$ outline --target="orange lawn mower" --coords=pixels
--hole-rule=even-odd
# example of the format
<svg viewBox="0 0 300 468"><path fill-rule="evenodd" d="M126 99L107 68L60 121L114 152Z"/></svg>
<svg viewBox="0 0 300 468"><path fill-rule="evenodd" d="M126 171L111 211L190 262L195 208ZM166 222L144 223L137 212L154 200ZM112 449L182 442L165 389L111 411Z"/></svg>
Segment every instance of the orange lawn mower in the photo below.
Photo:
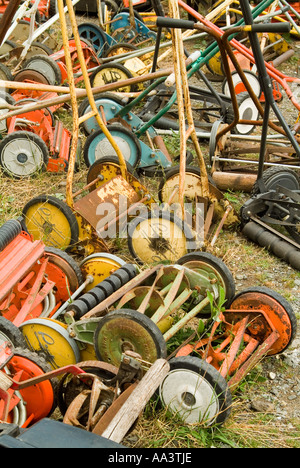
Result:
<svg viewBox="0 0 300 468"><path fill-rule="evenodd" d="M32 74L33 81L36 75L41 83L53 85L61 85L68 81L68 74L66 66L65 52L63 47L61 50L50 55L33 55L22 64L21 70L17 71L14 77L14 81L24 81L25 79L30 80L31 76L30 71ZM83 39L80 42L87 70L100 66L100 62L92 46ZM75 83L82 81L81 67L78 57L77 47L74 39L70 39L68 42L68 46L71 57L73 72L76 76ZM40 78L39 74L43 75Z"/></svg>
<svg viewBox="0 0 300 468"><path fill-rule="evenodd" d="M2 134L6 134L0 143L0 164L5 174L11 177L18 179L30 177L39 173L45 170L56 173L61 172L66 172L68 168L70 145L72 138L71 132L64 127L61 121L55 120L53 114L49 108L19 114L2 122L1 128ZM3 103L8 101L18 106L32 102L32 99L21 99L17 101L10 95L2 95L0 98Z"/></svg>
<svg viewBox="0 0 300 468"><path fill-rule="evenodd" d="M41 317L49 317L75 294L79 294L83 287L87 285L91 278L84 280L80 269L76 262L66 253L58 249L46 247L42 241L33 241L31 237L22 227L22 219L7 221L0 229L0 296L1 330L10 322L17 328L26 320Z"/></svg>

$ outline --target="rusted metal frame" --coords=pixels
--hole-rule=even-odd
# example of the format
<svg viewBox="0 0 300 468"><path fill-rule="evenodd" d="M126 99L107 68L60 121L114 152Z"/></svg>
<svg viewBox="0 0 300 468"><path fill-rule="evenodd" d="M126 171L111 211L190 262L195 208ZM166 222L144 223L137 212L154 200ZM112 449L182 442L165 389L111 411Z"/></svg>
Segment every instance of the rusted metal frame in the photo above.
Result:
<svg viewBox="0 0 300 468"><path fill-rule="evenodd" d="M116 222L121 220L122 219L127 215L128 216L130 215L132 210L133 210L141 204L142 204L148 200L149 200L149 195L147 195L137 202L129 206L127 210L124 211L120 214L109 221L96 232L99 234L100 234L106 230L112 225Z"/></svg>
<svg viewBox="0 0 300 468"><path fill-rule="evenodd" d="M80 411L82 408L85 402L91 393L91 391L89 390L84 390L78 394L72 401L69 405L63 419L63 423L83 429L86 429L86 427L80 424L78 418Z"/></svg>
<svg viewBox="0 0 300 468"><path fill-rule="evenodd" d="M24 304L18 314L16 318L14 319L13 324L18 327L23 323L25 319L32 309L37 296L40 290L42 282L44 279L45 272L48 264L48 259L46 258L37 274L36 278L29 294Z"/></svg>
<svg viewBox="0 0 300 468"><path fill-rule="evenodd" d="M183 71L182 66L183 43L180 29L171 29L173 60L174 66L175 80L177 95L177 102L179 123L180 145L180 153L179 190L178 197L182 212L182 216L184 216L184 202L185 180L186 158L186 142L185 135L186 127L185 118L184 99L189 98L188 92L186 88L187 79L186 72L186 66ZM179 11L177 2L169 0L169 12L174 19L179 19ZM208 182L207 187L208 189Z"/></svg>
<svg viewBox="0 0 300 468"><path fill-rule="evenodd" d="M69 406L64 416L63 422L77 427L80 427L90 432L94 426L107 409L107 405L101 405L95 413L97 403L100 396L101 390L109 388L102 383L100 379L94 374L93 382L91 390L84 390L75 397ZM90 397L89 407L85 410L88 412L88 417L87 421L86 426L81 425L78 419L79 415L83 416L82 415L82 408L84 404L88 397Z"/></svg>
<svg viewBox="0 0 300 468"><path fill-rule="evenodd" d="M75 82L74 79L72 64L71 54L68 43L68 38L67 25L64 10L64 5L63 0L57 0L57 4L59 15L62 34L64 52L65 56L65 62L67 70L69 85L71 104L73 114L72 135L73 136L71 146L69 158L69 166L67 175L66 192L66 202L72 209L73 205L72 190L73 183L73 179L79 134L78 111ZM74 12L72 2L67 0L67 6L70 14ZM76 36L73 29L72 18L70 17L74 36Z"/></svg>
<svg viewBox="0 0 300 468"><path fill-rule="evenodd" d="M248 360L244 363L230 380L229 379L228 385L231 392L234 392L237 387L239 383L244 377L248 373L252 370L255 365L265 356L271 348L273 344L278 340L279 334L275 329L260 346L255 353L251 355Z"/></svg>
<svg viewBox="0 0 300 468"><path fill-rule="evenodd" d="M13 389L11 389L11 386L7 388L8 385L11 384L11 379L8 375L3 372L1 372L0 391L0 420L7 421L9 413L13 408L13 407L17 405L20 400L20 398L16 396ZM5 376L5 380L7 381L5 383L6 387L1 389L1 385L3 385L3 376ZM3 408L1 411L1 406L3 406Z"/></svg>
<svg viewBox="0 0 300 468"><path fill-rule="evenodd" d="M220 221L220 222L212 239L210 243L210 246L213 247L220 233L229 214L232 210L233 209L231 205L229 205L226 210Z"/></svg>
<svg viewBox="0 0 300 468"><path fill-rule="evenodd" d="M42 374L44 375L34 377L20 382L16 381L15 377L11 379L12 384L11 385L12 390L21 390L40 383L46 380L50 380L53 378L59 377L65 373L70 373L75 376L82 376L83 379L86 378L88 379L95 376L92 374L88 374L77 365L73 364L72 365L68 365L52 371Z"/></svg>
<svg viewBox="0 0 300 468"><path fill-rule="evenodd" d="M239 322L238 327L233 327L235 328L234 334L235 336L233 340L222 364L219 371L221 375L225 378L229 373L240 347L243 338L245 333L249 318L249 316L247 316Z"/></svg>
<svg viewBox="0 0 300 468"><path fill-rule="evenodd" d="M109 408L107 408L104 414L96 424L92 431L92 432L96 434L101 435L121 408L137 386L139 382L134 382L119 395L114 401Z"/></svg>
<svg viewBox="0 0 300 468"><path fill-rule="evenodd" d="M177 96L177 103L179 116L180 134L180 162L179 185L179 201L182 212L182 216L184 216L185 171L186 167L186 146L189 134L193 143L197 156L201 174L200 180L204 197L211 198L209 186L206 166L197 135L196 134L193 116L189 91L188 79L181 29L171 30L173 55ZM169 0L169 9L172 13L173 18L180 19L179 7L176 0ZM188 132L186 132L185 117L185 113L188 125Z"/></svg>

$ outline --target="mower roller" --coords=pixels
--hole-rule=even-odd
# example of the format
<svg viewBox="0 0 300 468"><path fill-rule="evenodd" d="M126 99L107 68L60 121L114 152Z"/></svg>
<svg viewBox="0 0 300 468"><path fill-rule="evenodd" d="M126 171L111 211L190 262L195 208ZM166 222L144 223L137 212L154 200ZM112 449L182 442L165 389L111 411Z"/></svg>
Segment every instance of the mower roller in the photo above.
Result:
<svg viewBox="0 0 300 468"><path fill-rule="evenodd" d="M73 300L66 302L52 315L50 319L44 318L34 318L21 324L20 329L30 349L43 356L54 370L69 364L74 364L84 360L93 360L97 359L93 347L86 343L80 342L74 339L67 330L67 326L62 319L63 315L69 310L71 303L78 316L94 306L100 301L102 301L119 288L126 285L130 280L136 276L137 272L135 265L125 264L117 269L98 284L98 278L94 275L94 286L90 289L86 287L78 299L74 296ZM91 285L90 281L87 286ZM89 279L89 275L85 278Z"/></svg>

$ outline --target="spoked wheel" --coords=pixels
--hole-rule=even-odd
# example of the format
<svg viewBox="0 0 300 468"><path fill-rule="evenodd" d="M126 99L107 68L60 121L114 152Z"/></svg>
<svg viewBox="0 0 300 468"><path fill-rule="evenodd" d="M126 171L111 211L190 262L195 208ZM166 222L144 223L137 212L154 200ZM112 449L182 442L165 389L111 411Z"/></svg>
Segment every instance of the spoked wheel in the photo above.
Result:
<svg viewBox="0 0 300 468"><path fill-rule="evenodd" d="M93 288L102 281L108 277L114 272L118 269L125 265L125 261L115 255L107 253L96 253L92 254L83 260L80 266L84 277L86 277L89 275L93 276L94 281L88 285L85 289L86 292Z"/></svg>
<svg viewBox="0 0 300 468"><path fill-rule="evenodd" d="M41 318L25 321L20 327L25 338L29 348L45 359L52 369L57 369L64 366L77 363L80 359L80 354L78 346L75 340L72 339L67 331L67 326L60 322L49 318Z"/></svg>
<svg viewBox="0 0 300 468"><path fill-rule="evenodd" d="M93 46L98 56L101 57L105 52L108 46L105 35L103 31L100 27L95 24L86 22L87 23L82 23L78 26L78 30L80 37L90 42Z"/></svg>
<svg viewBox="0 0 300 468"><path fill-rule="evenodd" d="M194 235L187 224L173 214L168 212L163 212L150 211L146 215L137 217L130 222L128 228L128 244L129 250L134 259L139 263L150 264L154 262L164 261L173 262L178 258L189 252L189 248L188 243L194 240Z"/></svg>
<svg viewBox="0 0 300 468"><path fill-rule="evenodd" d="M235 282L233 276L225 263L215 256L207 252L191 252L178 259L176 263L184 266L197 272L202 275L210 281L212 285L223 288L225 293L225 297L229 303L235 295Z"/></svg>
<svg viewBox="0 0 300 468"><path fill-rule="evenodd" d="M21 331L11 322L5 318L1 316L0 317L0 348L5 342L9 342L13 347L27 348L27 347L26 341Z"/></svg>
<svg viewBox="0 0 300 468"><path fill-rule="evenodd" d="M64 416L73 400L78 396L78 394L84 391L91 392L91 386L87 380L74 377L72 374L65 373L60 380L57 393L58 397L58 405L62 415ZM87 361L78 363L77 366L85 372L90 374L94 374L101 379L109 380L116 376L118 372L118 368L107 363L96 361ZM81 420L80 423L85 425L87 421ZM86 412L84 412L84 413L86 417Z"/></svg>
<svg viewBox="0 0 300 468"><path fill-rule="evenodd" d="M19 131L10 134L5 137L0 144L0 163L6 175L19 179L29 177L37 174L46 169L48 162L49 154L48 149L42 138L31 132L23 131Z"/></svg>
<svg viewBox="0 0 300 468"><path fill-rule="evenodd" d="M289 302L278 293L266 287L257 287L255 288L249 288L237 294L231 302L229 310L247 310L251 311L250 318L250 322L247 329L247 333L251 335L256 339L262 342L275 330L280 334L277 340L269 351L267 355L275 355L284 351L291 343L296 335L297 327L297 321L296 316ZM256 317L253 313L255 310L263 312L265 318L258 312ZM239 315L237 312L237 319L240 319Z"/></svg>
<svg viewBox="0 0 300 468"><path fill-rule="evenodd" d="M49 379L17 391L20 398L19 406L14 409L14 415L12 421L17 417L17 424L21 426L26 425L33 424L43 418L50 416L56 406L56 379ZM6 367L6 373L13 377L19 372L21 373L20 382L36 377L42 376L46 373L51 371L51 369L44 359L37 355L37 354L26 349L16 348L13 357L8 363Z"/></svg>
<svg viewBox="0 0 300 468"><path fill-rule="evenodd" d="M119 160L117 156L108 156L99 159L92 164L89 169L87 177L87 184L89 184L96 180L95 185L91 186L91 190L101 186L113 178L121 175L121 170ZM126 161L126 169L129 174L134 174L134 170L132 166Z"/></svg>
<svg viewBox="0 0 300 468"><path fill-rule="evenodd" d="M112 137L122 153L125 160L134 168L139 165L141 158L141 146L138 139L134 133L119 125L108 125L107 127ZM112 155L117 156L117 155L112 145L101 129L91 134L87 139L84 148L84 158L87 166L89 167L98 159Z"/></svg>
<svg viewBox="0 0 300 468"><path fill-rule="evenodd" d="M110 62L112 63L102 65L94 71L90 78L92 88L93 87L99 87L111 83L121 82L128 79L133 78L132 74L126 67L121 64ZM128 85L116 89L120 92L132 92L136 90L136 85Z"/></svg>
<svg viewBox="0 0 300 468"><path fill-rule="evenodd" d="M70 208L63 202L57 198L45 195L41 195L30 200L23 209L23 214L28 232L32 235L35 240L40 239L48 246L57 248L64 250L77 242L79 235L79 229L76 217Z"/></svg>
<svg viewBox="0 0 300 468"><path fill-rule="evenodd" d="M216 424L222 424L229 417L232 400L231 395L226 381L216 369L206 362L196 357L187 356L174 358L169 361L170 367L169 372L159 387L159 395L164 406L175 415L179 417L185 424L193 424L197 423L207 427Z"/></svg>
<svg viewBox="0 0 300 468"><path fill-rule="evenodd" d="M139 354L143 360L153 363L160 358L165 358L167 354L166 343L160 330L150 318L136 311L129 309L120 309L109 313L100 321L94 335L94 346L98 359L109 363L118 367L120 365L122 353L126 351L132 351Z"/></svg>
<svg viewBox="0 0 300 468"><path fill-rule="evenodd" d="M60 68L56 61L50 57L45 55L35 55L28 59L23 65L22 69L29 69L34 70L41 73L46 76L52 85L60 85L62 81L62 77Z"/></svg>

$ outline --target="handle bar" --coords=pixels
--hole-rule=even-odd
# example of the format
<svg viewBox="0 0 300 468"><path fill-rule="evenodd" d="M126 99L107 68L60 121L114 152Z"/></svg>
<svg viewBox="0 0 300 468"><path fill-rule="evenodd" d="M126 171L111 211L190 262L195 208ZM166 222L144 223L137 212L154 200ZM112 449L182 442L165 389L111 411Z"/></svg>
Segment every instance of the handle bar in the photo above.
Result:
<svg viewBox="0 0 300 468"><path fill-rule="evenodd" d="M242 26L241 29L247 32L262 33L277 33L281 34L290 32L291 28L291 24L288 22L283 22L281 23L272 23L258 24ZM159 17L158 15L156 22L157 27L175 28L184 29L196 29L195 26L196 23L194 21L186 20L176 19L165 17Z"/></svg>

